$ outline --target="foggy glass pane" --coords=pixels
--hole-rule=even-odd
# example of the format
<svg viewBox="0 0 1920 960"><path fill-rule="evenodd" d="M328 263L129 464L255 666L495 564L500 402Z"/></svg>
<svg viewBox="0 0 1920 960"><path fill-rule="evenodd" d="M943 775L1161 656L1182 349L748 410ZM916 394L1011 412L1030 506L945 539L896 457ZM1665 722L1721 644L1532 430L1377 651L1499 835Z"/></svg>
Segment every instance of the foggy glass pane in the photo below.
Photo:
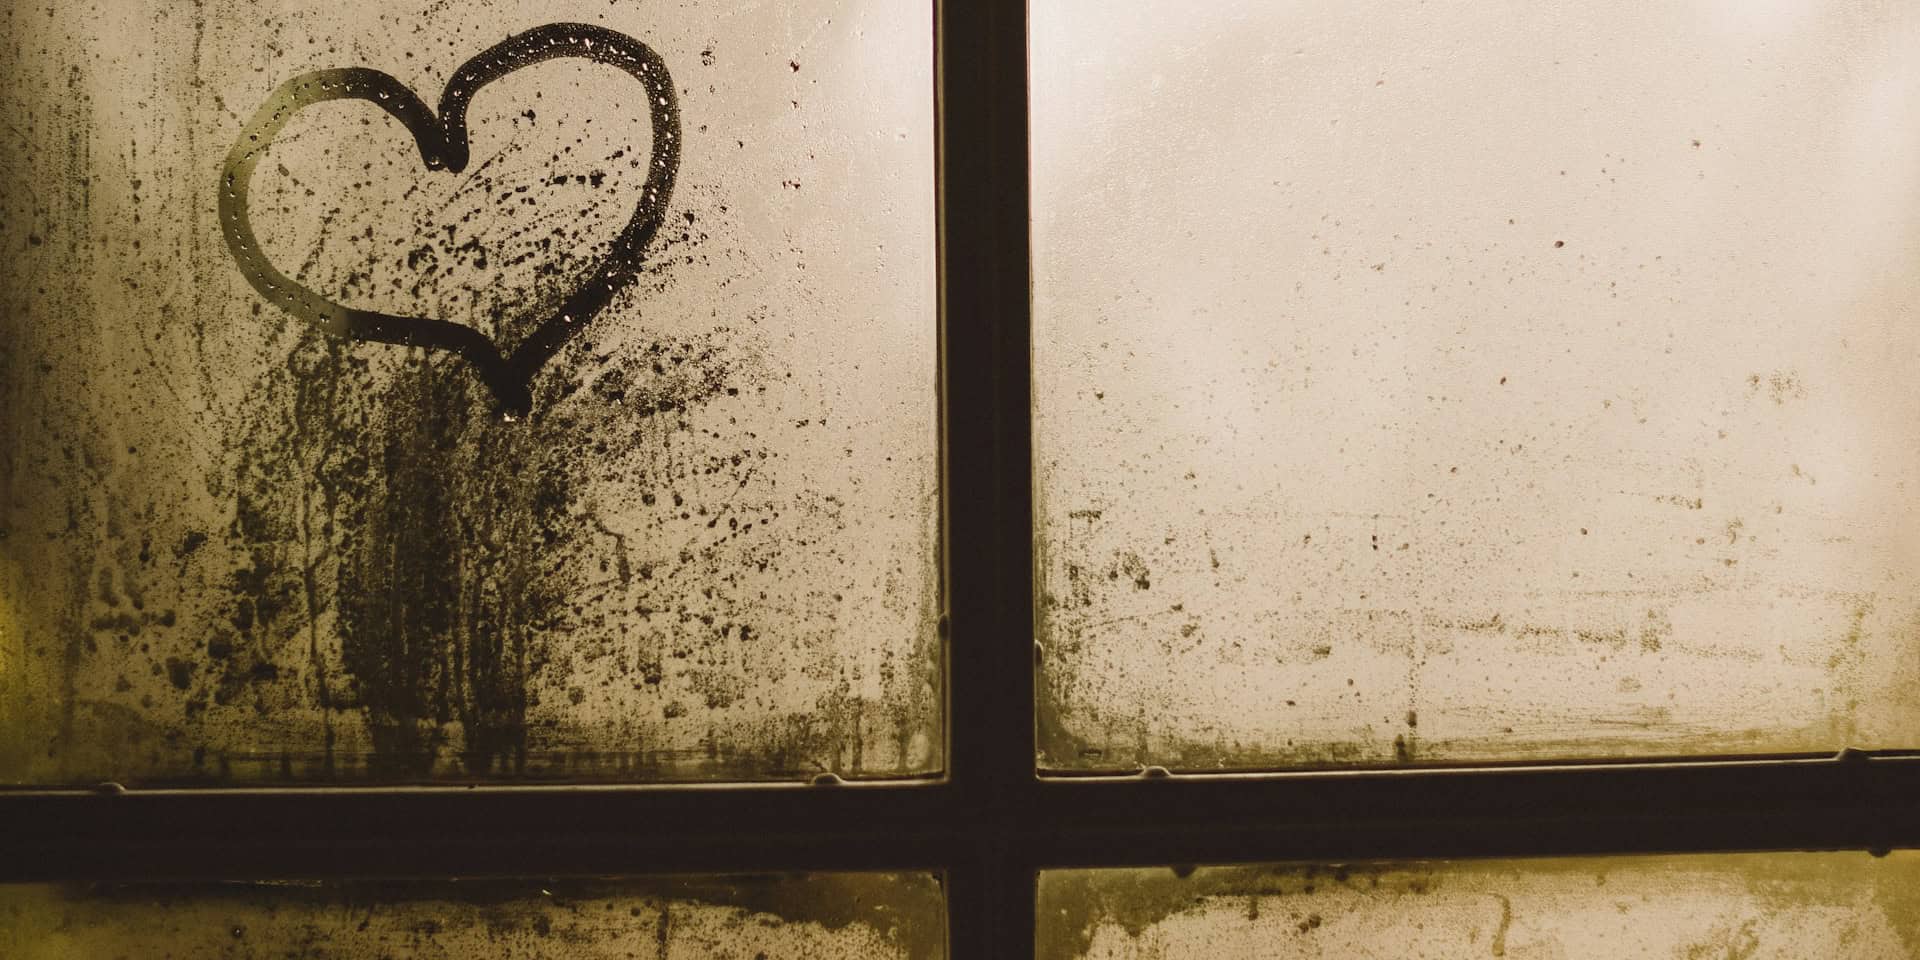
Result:
<svg viewBox="0 0 1920 960"><path fill-rule="evenodd" d="M1880 859L1861 853L1790 853L1407 863L1379 865L1207 867L1181 878L1168 868L1043 872L1039 882L1037 960L1239 960L1336 957L1366 960L1479 960L1483 958L1659 958L1767 960L1819 957L1890 960L1920 956L1920 855L1900 851Z"/></svg>
<svg viewBox="0 0 1920 960"><path fill-rule="evenodd" d="M916 775L940 769L931 12L926 2L823 0L776 4L390 0L136 0L97 5L6 3L0 24L5 324L0 337L0 782L241 782L525 777L630 780Z"/></svg>
<svg viewBox="0 0 1920 960"><path fill-rule="evenodd" d="M1920 325L1914 325L1920 237L1920 6L1820 0L1398 4L1043 0L1032 7L1035 440L1042 668L1042 765L1059 769L1210 768L1811 751L1920 745Z"/></svg>
<svg viewBox="0 0 1920 960"><path fill-rule="evenodd" d="M945 956L944 898L936 878L925 875L822 874L790 877L581 881L299 882L74 888L45 885L0 886L0 953L18 960L65 958L354 958L383 956L431 958L731 958L735 960L936 960Z"/></svg>

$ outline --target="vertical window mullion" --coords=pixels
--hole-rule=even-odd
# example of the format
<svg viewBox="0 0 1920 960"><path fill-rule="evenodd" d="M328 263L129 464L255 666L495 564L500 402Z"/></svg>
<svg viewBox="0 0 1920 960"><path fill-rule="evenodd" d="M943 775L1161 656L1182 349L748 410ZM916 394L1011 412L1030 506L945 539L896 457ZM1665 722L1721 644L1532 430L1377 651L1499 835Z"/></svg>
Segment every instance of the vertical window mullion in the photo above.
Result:
<svg viewBox="0 0 1920 960"><path fill-rule="evenodd" d="M940 142L941 302L948 607L950 773L959 792L981 811L1018 804L1033 782L1032 570L1029 334L1030 330L1026 89L1026 8L1024 0L971 0L940 4L938 22L938 119Z"/></svg>
<svg viewBox="0 0 1920 960"><path fill-rule="evenodd" d="M1033 867L1011 841L1017 821L1031 806L1034 777L1033 567L1030 400L1031 394L1028 204L1027 13L1025 0L942 0L936 18L937 127L939 142L940 302L945 524L948 770L958 810L994 839L948 862L950 946L954 959L1030 956L1034 942Z"/></svg>

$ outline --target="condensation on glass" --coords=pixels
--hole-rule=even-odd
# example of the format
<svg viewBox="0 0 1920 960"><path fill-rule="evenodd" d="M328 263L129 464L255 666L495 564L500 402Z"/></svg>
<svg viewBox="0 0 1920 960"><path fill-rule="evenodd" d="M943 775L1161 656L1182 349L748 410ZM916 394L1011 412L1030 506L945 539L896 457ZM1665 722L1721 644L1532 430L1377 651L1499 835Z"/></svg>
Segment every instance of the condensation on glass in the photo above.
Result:
<svg viewBox="0 0 1920 960"><path fill-rule="evenodd" d="M1862 853L1782 853L1199 868L1183 876L1168 868L1048 871L1039 878L1037 913L1037 960L1239 960L1338 957L1360 960L1460 960L1587 957L1760 958L1847 957L1856 960L1901 960L1920 955L1920 855L1904 851L1878 858Z"/></svg>
<svg viewBox="0 0 1920 960"><path fill-rule="evenodd" d="M0 782L239 782L521 777L628 780L917 775L940 769L931 7L888 0L698 3L142 0L101 5L8 3L3 14L5 321L0 337Z"/></svg>
<svg viewBox="0 0 1920 960"><path fill-rule="evenodd" d="M1032 5L1035 442L1041 621L1042 765L1062 769L1205 769L1660 755L1745 754L1920 745L1920 329L1913 321L1920 283L1920 7L1819 0L1426 4L1042 0Z"/></svg>
<svg viewBox="0 0 1920 960"><path fill-rule="evenodd" d="M818 874L789 876L642 880L311 882L72 887L0 884L0 953L23 960L76 957L221 958L406 956L413 957L637 958L821 958L825 960L938 960L945 957L945 906L938 880L930 875Z"/></svg>

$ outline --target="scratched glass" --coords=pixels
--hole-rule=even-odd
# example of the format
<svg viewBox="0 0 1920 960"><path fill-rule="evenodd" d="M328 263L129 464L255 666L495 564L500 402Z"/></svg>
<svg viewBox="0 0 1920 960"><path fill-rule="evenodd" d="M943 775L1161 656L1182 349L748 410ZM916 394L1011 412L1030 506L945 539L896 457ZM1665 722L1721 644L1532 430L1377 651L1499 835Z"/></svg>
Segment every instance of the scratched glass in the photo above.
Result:
<svg viewBox="0 0 1920 960"><path fill-rule="evenodd" d="M660 958L666 960L705 958L821 958L825 960L938 960L946 955L944 895L931 875L814 874L773 878L731 877L633 880L336 882L290 882L125 886L0 885L0 953L16 960L133 957L173 960L193 958L372 957Z"/></svg>
<svg viewBox="0 0 1920 960"><path fill-rule="evenodd" d="M1484 958L1778 958L1845 957L1857 960L1900 960L1920 955L1920 854L1902 851L1880 859L1863 853L1787 853L1402 863L1366 865L1203 867L1183 877L1168 869L1048 871L1040 875L1037 917L1037 960L1277 960L1336 957L1358 960L1480 960Z"/></svg>
<svg viewBox="0 0 1920 960"><path fill-rule="evenodd" d="M1043 767L1074 770L1217 769L1670 755L1722 755L1920 746L1920 327L1910 321L1920 290L1920 6L1821 0L1399 4L1041 0L1033 5L1034 369Z"/></svg>
<svg viewBox="0 0 1920 960"><path fill-rule="evenodd" d="M0 98L5 125L0 365L9 410L0 427L0 782L158 784L532 779L626 781L911 776L941 769L936 577L937 455L931 5L881 0L811 0L773 5L294 0L192 4L140 0L102 7L5 3Z"/></svg>

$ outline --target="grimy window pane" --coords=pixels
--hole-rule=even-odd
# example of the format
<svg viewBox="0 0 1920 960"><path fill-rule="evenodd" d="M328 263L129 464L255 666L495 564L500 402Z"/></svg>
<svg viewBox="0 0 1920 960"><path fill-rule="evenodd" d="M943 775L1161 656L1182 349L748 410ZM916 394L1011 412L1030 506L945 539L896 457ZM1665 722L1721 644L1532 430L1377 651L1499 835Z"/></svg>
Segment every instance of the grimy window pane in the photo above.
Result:
<svg viewBox="0 0 1920 960"><path fill-rule="evenodd" d="M936 960L945 956L944 899L936 878L926 875L823 874L787 877L578 881L292 882L74 888L46 885L0 886L0 953L18 960L65 958L323 958L408 957L624 958L766 960Z"/></svg>
<svg viewBox="0 0 1920 960"><path fill-rule="evenodd" d="M1895 960L1920 956L1920 856L1904 851L1879 859L1864 853L1784 853L1310 866L1205 867L1183 878L1167 868L1046 872L1038 881L1038 960L1239 960L1337 957L1358 960L1480 960L1484 958L1653 958L1779 960L1818 957Z"/></svg>
<svg viewBox="0 0 1920 960"><path fill-rule="evenodd" d="M1043 765L1062 769L1215 768L1786 752L1920 745L1920 326L1912 323L1920 280L1920 6L1819 0L1506 0L1462 5L1035 0L1032 44L1035 442L1041 604Z"/></svg>
<svg viewBox="0 0 1920 960"><path fill-rule="evenodd" d="M131 0L106 4L6 3L0 27L5 321L0 346L0 781L239 782L528 777L626 780L914 775L940 769L931 5L880 0L610 5L602 0L450 3L422 0Z"/></svg>

